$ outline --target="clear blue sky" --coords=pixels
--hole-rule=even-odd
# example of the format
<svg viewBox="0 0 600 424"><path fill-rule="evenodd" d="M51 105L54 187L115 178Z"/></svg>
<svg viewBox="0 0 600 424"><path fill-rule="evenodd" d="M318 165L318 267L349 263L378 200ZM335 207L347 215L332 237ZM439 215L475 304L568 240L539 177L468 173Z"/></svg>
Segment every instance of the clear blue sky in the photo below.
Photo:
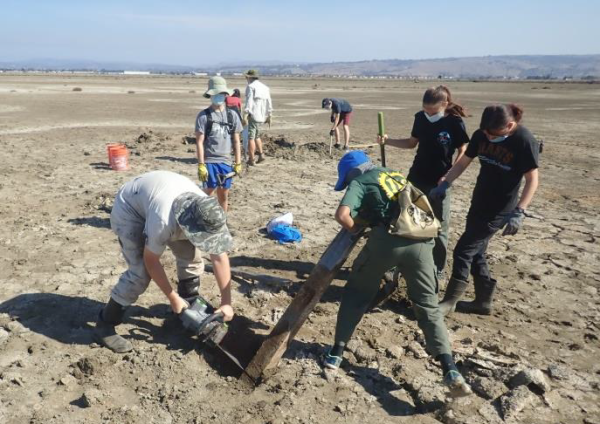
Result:
<svg viewBox="0 0 600 424"><path fill-rule="evenodd" d="M202 65L253 60L260 61L274 60L306 62L349 61L394 58L406 59L513 54L600 54L600 0L519 0L411 1L393 0L347 1L329 0L280 1L126 0L51 0L1 0L0 5L0 61L39 58L80 59L190 65Z"/></svg>

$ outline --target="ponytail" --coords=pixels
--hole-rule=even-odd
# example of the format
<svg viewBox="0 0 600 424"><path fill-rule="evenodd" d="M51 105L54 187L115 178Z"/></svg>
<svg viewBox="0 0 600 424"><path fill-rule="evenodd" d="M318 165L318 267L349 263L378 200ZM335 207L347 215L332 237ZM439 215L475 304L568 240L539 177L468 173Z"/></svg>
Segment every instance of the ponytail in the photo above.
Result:
<svg viewBox="0 0 600 424"><path fill-rule="evenodd" d="M480 129L493 132L505 128L512 120L518 124L522 119L524 111L521 107L515 104L511 104L503 105L499 104L486 107L483 112L480 124Z"/></svg>
<svg viewBox="0 0 600 424"><path fill-rule="evenodd" d="M447 86L443 85L438 85L440 86L430 88L425 91L423 98L423 105L433 105L442 102L447 102L446 112L451 115L458 117L467 117L465 108L461 105L453 101L452 96L450 90Z"/></svg>

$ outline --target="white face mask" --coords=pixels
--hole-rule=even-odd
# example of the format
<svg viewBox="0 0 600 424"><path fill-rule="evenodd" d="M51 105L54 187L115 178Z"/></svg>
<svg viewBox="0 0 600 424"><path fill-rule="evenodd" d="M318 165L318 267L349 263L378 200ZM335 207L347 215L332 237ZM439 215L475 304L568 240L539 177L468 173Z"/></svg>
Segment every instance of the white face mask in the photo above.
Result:
<svg viewBox="0 0 600 424"><path fill-rule="evenodd" d="M434 115L430 115L426 112L424 112L425 115L429 122L432 123L438 122L440 120L445 116L445 110L443 110Z"/></svg>
<svg viewBox="0 0 600 424"><path fill-rule="evenodd" d="M499 143L505 141L508 137L508 135L503 135L505 136L498 136L492 139L490 139L488 140L492 143Z"/></svg>
<svg viewBox="0 0 600 424"><path fill-rule="evenodd" d="M213 105L220 106L225 103L225 95L223 94L216 94L218 95L214 95L211 97L211 101Z"/></svg>

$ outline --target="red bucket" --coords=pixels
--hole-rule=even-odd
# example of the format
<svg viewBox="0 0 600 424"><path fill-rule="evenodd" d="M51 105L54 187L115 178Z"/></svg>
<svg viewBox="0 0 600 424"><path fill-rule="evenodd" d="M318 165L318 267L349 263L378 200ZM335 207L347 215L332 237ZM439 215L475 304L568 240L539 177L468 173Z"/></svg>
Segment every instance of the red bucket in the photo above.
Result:
<svg viewBox="0 0 600 424"><path fill-rule="evenodd" d="M124 148L125 146L124 144L120 143L111 143L107 145L108 162L112 167L112 150L116 149L117 148Z"/></svg>
<svg viewBox="0 0 600 424"><path fill-rule="evenodd" d="M125 171L129 169L128 158L129 154L127 148L123 145L121 146L113 147L110 151L110 160L111 168L116 171Z"/></svg>

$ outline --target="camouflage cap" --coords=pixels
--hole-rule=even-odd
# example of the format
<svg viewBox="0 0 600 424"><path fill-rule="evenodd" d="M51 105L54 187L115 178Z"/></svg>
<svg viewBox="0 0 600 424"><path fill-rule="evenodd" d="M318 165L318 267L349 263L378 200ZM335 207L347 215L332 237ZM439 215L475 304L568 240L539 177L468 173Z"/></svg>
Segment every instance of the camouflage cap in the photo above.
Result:
<svg viewBox="0 0 600 424"><path fill-rule="evenodd" d="M177 222L182 229L187 239L198 248L203 251L208 253L217 255L229 251L233 244L233 240L226 223L226 214L219 204L216 198L211 196L203 196L189 191L178 196L173 203L172 209Z"/></svg>

